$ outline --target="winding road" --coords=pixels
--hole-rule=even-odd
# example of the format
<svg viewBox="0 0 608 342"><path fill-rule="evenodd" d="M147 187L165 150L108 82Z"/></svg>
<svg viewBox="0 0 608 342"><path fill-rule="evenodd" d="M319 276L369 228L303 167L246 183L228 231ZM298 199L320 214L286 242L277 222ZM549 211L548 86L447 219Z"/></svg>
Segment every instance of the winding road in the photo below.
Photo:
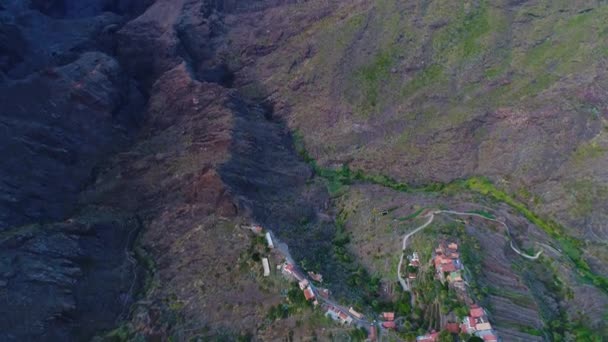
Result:
<svg viewBox="0 0 608 342"><path fill-rule="evenodd" d="M398 266L398 279L404 291L410 291L409 286L401 274L402 265L404 257L408 239L413 235L426 227L431 224L434 218L434 212L430 212L424 215L430 217L424 224L418 227L404 236L402 244L402 252Z"/></svg>
<svg viewBox="0 0 608 342"><path fill-rule="evenodd" d="M437 210L435 211L430 211L422 217L430 217L426 222L412 231L404 235L402 245L402 252L398 266L398 279L404 291L410 291L409 285L402 276L401 271L408 239L413 235L430 225L437 214L445 214L463 216L473 216L477 217L498 223L504 226L507 232L510 242L511 249L519 255L530 260L535 260L539 258L542 253L542 250L537 252L535 255L529 255L521 251L514 245L509 226L505 222L495 219L493 219L477 213L453 211L454 210Z"/></svg>

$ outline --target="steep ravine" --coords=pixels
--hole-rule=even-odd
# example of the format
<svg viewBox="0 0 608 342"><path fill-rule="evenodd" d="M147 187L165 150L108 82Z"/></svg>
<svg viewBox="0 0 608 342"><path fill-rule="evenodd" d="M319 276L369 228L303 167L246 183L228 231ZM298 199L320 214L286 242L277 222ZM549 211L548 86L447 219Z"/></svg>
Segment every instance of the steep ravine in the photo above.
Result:
<svg viewBox="0 0 608 342"><path fill-rule="evenodd" d="M417 63L416 58L438 58L427 51L434 31L450 26L438 1L427 1L418 6L386 0L341 2L282 0L159 0L142 1L10 0L0 6L0 132L0 150L5 155L0 167L0 317L0 341L40 341L106 339L186 340L192 337L235 339L250 334L265 340L285 339L298 327L295 321L266 322L269 308L282 302L282 293L263 282L247 253L256 241L237 226L255 221L273 230L300 263L323 273L338 298L361 298L359 290L343 291L350 269L334 261L335 209L326 185L296 153L293 134L297 134L323 165L333 167L346 163L374 174L390 174L403 181L448 180L471 174L476 157L498 164L505 152L491 148L475 157L471 146L484 146L495 140L518 141L514 126L523 125L532 133L540 125L562 142L573 138L555 125L563 107L526 113L512 108L492 110L472 105L471 117L449 112L443 117L433 116L449 105L448 95L434 96L429 88L444 81ZM592 119L567 115L563 125L575 128L576 141L587 141L597 133L596 145L582 155L583 160L593 158L594 171L604 164L595 157L604 142L598 122L604 123L604 111ZM602 74L598 72L599 85L576 95L604 110ZM405 86L413 79L421 87L402 104L390 87ZM388 95L369 113L361 110L374 91ZM483 80L484 89L468 88L458 96L476 95L498 86L497 80ZM523 11L533 2L503 2L488 13L514 8ZM462 74L458 61L447 61L445 67L454 85ZM550 157L552 167L560 175L570 172L563 159ZM383 54L384 48L403 44L412 55ZM513 159L545 157L544 150L523 150ZM592 258L594 269L603 269L601 243ZM602 204L582 203L581 217ZM547 196L558 196L550 184L542 184ZM522 81L505 71L503 83ZM603 235L596 222L605 211L593 215L594 230ZM546 91L535 100L551 99L557 93ZM351 51L366 51L349 65ZM382 207L381 198L373 197L368 205ZM517 176L528 170L516 163ZM416 113L399 112L411 104ZM592 307L594 321L602 308ZM533 205L534 194L522 194ZM606 12L592 12L591 21ZM571 88L573 79L562 79ZM390 35L390 42L377 40ZM592 196L605 196L597 189ZM567 15L579 16L573 8ZM432 20L436 10L442 17Z"/></svg>

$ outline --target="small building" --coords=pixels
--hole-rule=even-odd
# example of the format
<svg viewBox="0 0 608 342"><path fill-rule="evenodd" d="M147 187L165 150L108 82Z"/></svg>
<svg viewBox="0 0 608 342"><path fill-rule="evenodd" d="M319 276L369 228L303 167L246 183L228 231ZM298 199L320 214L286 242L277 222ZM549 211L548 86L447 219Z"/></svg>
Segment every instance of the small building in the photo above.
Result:
<svg viewBox="0 0 608 342"><path fill-rule="evenodd" d="M351 316L341 311L339 313L339 317L341 321L345 324L351 324L353 320Z"/></svg>
<svg viewBox="0 0 608 342"><path fill-rule="evenodd" d="M364 317L362 314L354 310L353 307L350 307L349 309L349 313L353 315L355 317L360 320L361 319Z"/></svg>
<svg viewBox="0 0 608 342"><path fill-rule="evenodd" d="M293 264L287 263L285 263L282 269L284 274L289 275L293 275L295 269Z"/></svg>
<svg viewBox="0 0 608 342"><path fill-rule="evenodd" d="M273 249L274 247L274 245L272 237L269 231L265 235L267 242L269 248Z"/></svg>
<svg viewBox="0 0 608 342"><path fill-rule="evenodd" d="M387 329L391 329L395 330L396 328L396 323L393 321L384 321L386 322L382 322L382 327L386 328Z"/></svg>
<svg viewBox="0 0 608 342"><path fill-rule="evenodd" d="M460 327L458 323L447 323L445 329L446 330L451 333L454 334L459 334L460 332Z"/></svg>
<svg viewBox="0 0 608 342"><path fill-rule="evenodd" d="M481 331L492 330L492 327L490 323L489 322L486 322L477 324L476 325L475 327L477 331Z"/></svg>
<svg viewBox="0 0 608 342"><path fill-rule="evenodd" d="M461 325L461 331L465 332L468 334L473 334L476 330L474 321L471 321L471 317L468 316L463 319L463 323Z"/></svg>
<svg viewBox="0 0 608 342"><path fill-rule="evenodd" d="M395 318L395 313L393 312L383 312L382 315L383 319L387 321L393 321Z"/></svg>
<svg viewBox="0 0 608 342"><path fill-rule="evenodd" d="M320 295L325 298L328 298L330 294L330 291L328 289L324 288L317 288L318 290L319 295Z"/></svg>
<svg viewBox="0 0 608 342"><path fill-rule="evenodd" d="M458 244L454 243L449 243L448 245L448 249L449 249L454 252L458 250Z"/></svg>
<svg viewBox="0 0 608 342"><path fill-rule="evenodd" d="M409 266L418 267L420 266L419 256L417 252L412 252L414 253L410 256L408 256L409 262L408 264Z"/></svg>
<svg viewBox="0 0 608 342"><path fill-rule="evenodd" d="M373 325L370 325L369 333L368 337L368 341L372 342L376 342L377 340L377 330L376 326L372 324Z"/></svg>
<svg viewBox="0 0 608 342"><path fill-rule="evenodd" d="M266 277L270 275L270 267L268 258L262 258L262 262L264 271L264 276Z"/></svg>
<svg viewBox="0 0 608 342"><path fill-rule="evenodd" d="M327 310L325 315L343 324L348 324L352 323L352 317L342 311L338 308L331 305L327 307Z"/></svg>
<svg viewBox="0 0 608 342"><path fill-rule="evenodd" d="M309 283L307 279L304 279L300 281L299 284L300 289L304 290L306 288L309 286Z"/></svg>
<svg viewBox="0 0 608 342"><path fill-rule="evenodd" d="M321 283L323 282L323 278L322 275L314 272L309 271L308 274L313 280L318 282Z"/></svg>
<svg viewBox="0 0 608 342"><path fill-rule="evenodd" d="M315 295L313 291L310 287L308 287L304 289L303 292L306 299L307 300L313 300L315 299Z"/></svg>
<svg viewBox="0 0 608 342"><path fill-rule="evenodd" d="M261 235L263 231L263 227L259 225L254 225L251 227L251 231L256 234Z"/></svg>
<svg viewBox="0 0 608 342"><path fill-rule="evenodd" d="M479 318L484 316L485 314L484 309L479 306L475 304L472 304L470 308L470 316L474 318Z"/></svg>
<svg viewBox="0 0 608 342"><path fill-rule="evenodd" d="M477 332L476 335L481 338L486 342L497 342L498 340L498 338L494 332L495 331L484 331L480 332Z"/></svg>
<svg viewBox="0 0 608 342"><path fill-rule="evenodd" d="M417 342L437 342L439 333L435 332L433 332L420 336L419 335L416 339Z"/></svg>
<svg viewBox="0 0 608 342"><path fill-rule="evenodd" d="M448 273L453 272L457 270L455 264L451 262L449 262L441 265L439 270L442 272L446 272Z"/></svg>
<svg viewBox="0 0 608 342"><path fill-rule="evenodd" d="M285 263L282 269L284 274L287 276L291 276L295 278L298 282L303 280L306 279L296 268L293 264L287 263Z"/></svg>

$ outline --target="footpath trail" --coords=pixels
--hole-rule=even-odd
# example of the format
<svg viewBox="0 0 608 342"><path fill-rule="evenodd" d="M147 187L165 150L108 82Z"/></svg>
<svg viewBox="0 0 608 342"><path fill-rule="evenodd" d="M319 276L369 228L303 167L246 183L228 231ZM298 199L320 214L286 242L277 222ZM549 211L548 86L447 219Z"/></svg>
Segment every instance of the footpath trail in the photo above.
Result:
<svg viewBox="0 0 608 342"><path fill-rule="evenodd" d="M530 255L523 252L516 247L513 241L509 227L505 222L476 213L468 212L462 212L450 210L438 210L434 211L430 211L423 216L428 217L427 221L410 232L404 235L402 243L402 252L401 254L397 272L398 280L404 291L410 291L409 283L404 279L401 273L402 266L405 255L405 250L407 246L408 239L431 224L435 216L435 215L444 214L462 216L473 216L498 223L505 227L510 243L510 248L519 255L530 260L535 260L539 258L542 253L542 250L537 252L535 255Z"/></svg>

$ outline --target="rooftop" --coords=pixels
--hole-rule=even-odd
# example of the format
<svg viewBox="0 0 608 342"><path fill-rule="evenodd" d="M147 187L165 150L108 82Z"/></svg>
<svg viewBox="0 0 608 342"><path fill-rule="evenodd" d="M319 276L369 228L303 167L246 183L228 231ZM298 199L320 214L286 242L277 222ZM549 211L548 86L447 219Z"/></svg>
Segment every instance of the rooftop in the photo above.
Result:
<svg viewBox="0 0 608 342"><path fill-rule="evenodd" d="M472 305L470 308L470 316L474 318L476 318L481 317L485 315L483 308L482 308L477 305Z"/></svg>
<svg viewBox="0 0 608 342"><path fill-rule="evenodd" d="M310 300L315 298L315 297L314 293L310 287L307 287L303 292L306 299L306 300Z"/></svg>
<svg viewBox="0 0 608 342"><path fill-rule="evenodd" d="M395 317L395 313L393 312L383 312L382 315L384 319L390 321L394 320Z"/></svg>

